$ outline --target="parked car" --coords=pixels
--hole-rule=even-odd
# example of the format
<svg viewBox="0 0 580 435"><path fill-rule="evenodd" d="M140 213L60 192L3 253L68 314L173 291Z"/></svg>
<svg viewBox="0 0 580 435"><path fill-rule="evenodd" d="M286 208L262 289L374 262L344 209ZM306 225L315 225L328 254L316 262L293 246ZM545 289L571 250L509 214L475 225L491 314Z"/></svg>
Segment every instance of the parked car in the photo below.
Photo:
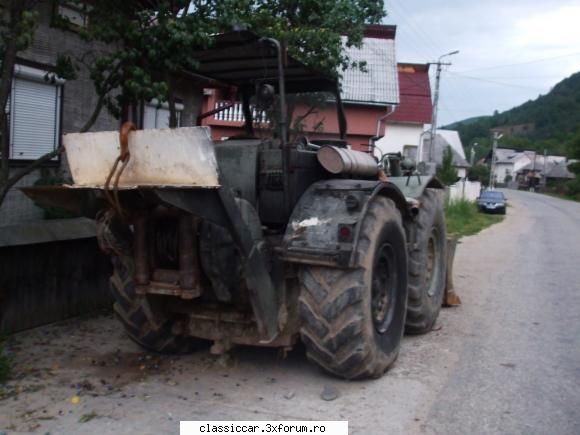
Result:
<svg viewBox="0 0 580 435"><path fill-rule="evenodd" d="M483 191L477 201L478 207L480 211L484 212L493 213L506 214L507 201L503 193L498 191Z"/></svg>

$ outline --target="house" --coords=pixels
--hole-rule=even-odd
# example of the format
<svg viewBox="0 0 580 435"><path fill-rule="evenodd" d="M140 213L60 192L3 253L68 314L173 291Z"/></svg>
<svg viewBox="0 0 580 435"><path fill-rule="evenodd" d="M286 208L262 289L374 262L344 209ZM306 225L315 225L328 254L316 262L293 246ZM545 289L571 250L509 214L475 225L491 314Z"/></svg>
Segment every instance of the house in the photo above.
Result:
<svg viewBox="0 0 580 435"><path fill-rule="evenodd" d="M65 54L78 57L89 50L98 47L82 40L78 32L86 23L86 15L80 3L66 1L42 1L37 3L38 23L31 46L18 54L10 100L6 109L9 118L10 170L24 166L60 146L62 134L79 131L90 117L98 99L87 69L80 69L75 80L68 81L58 78L53 81L45 80L46 73L54 73L58 55ZM66 164L58 157L22 179L8 194L0 209L0 226L23 223L43 219L43 211L19 191L18 187L31 185L38 181L41 172L67 172ZM203 81L196 82L188 77L176 78L179 116L181 125L193 125L201 108ZM133 119L142 128L167 127L169 115L167 104L159 107L156 101L142 103L137 111L138 119ZM93 131L119 130L120 122L103 109L92 127ZM107 47L97 46L102 50Z"/></svg>
<svg viewBox="0 0 580 435"><path fill-rule="evenodd" d="M550 155L545 156L534 151L530 150L517 150L505 148L497 148L495 152L495 165L494 170L495 182L499 184L505 184L510 180L527 178L531 177L539 179L538 183L545 183L544 176L554 169L554 178L558 175L564 176L567 171L566 166L566 158L562 156ZM492 155L490 151L484 160L490 164ZM563 168L561 170L556 168Z"/></svg>
<svg viewBox="0 0 580 435"><path fill-rule="evenodd" d="M516 174L525 166L532 163L535 153L532 151L518 151L513 149L501 148L496 148L495 159L495 170L494 170L496 183L502 184L507 183L510 179L514 179ZM491 152L486 160L491 160Z"/></svg>
<svg viewBox="0 0 580 435"><path fill-rule="evenodd" d="M72 28L59 27L57 17L71 15L77 12L73 7L69 8L64 6L53 8L52 2L41 2L37 5L38 23L32 45L25 51L19 52L9 104L7 110L10 121L9 127L10 159L9 163L11 170L25 165L58 147L62 134L79 130L89 117L98 100L86 70L79 71L78 79L70 82L60 79L50 82L44 80L45 75L55 69L57 54L65 51L77 55L86 50L87 46ZM35 206L31 201L15 188L9 192L0 210L0 226L36 220L43 218L43 211ZM118 121L103 111L94 125L94 129L101 130L118 129ZM40 171L37 170L20 180L17 186L30 185L37 181ZM56 157L52 162L46 163L45 168L59 169L60 160Z"/></svg>
<svg viewBox="0 0 580 435"><path fill-rule="evenodd" d="M546 168L545 175L546 184L549 185L554 183L558 183L562 181L567 181L575 178L575 174L571 172L568 168L568 162L564 162L554 161Z"/></svg>
<svg viewBox="0 0 580 435"><path fill-rule="evenodd" d="M430 67L426 64L418 64L398 63L398 75L400 95L400 103L385 121L386 127L385 135L377 141L377 147L384 153L395 153L400 152L406 157L416 161L418 153L419 144L426 125L431 122L432 112L431 92L428 71Z"/></svg>
<svg viewBox="0 0 580 435"><path fill-rule="evenodd" d="M395 52L395 44L396 26L386 25L369 25L365 31L362 48L344 47L350 57L354 61L367 60L366 72L351 68L343 72L341 83L341 95L348 127L346 139L353 149L368 150L371 139L375 136L382 136L384 128L383 122L399 103L399 90ZM203 111L208 113L225 105L232 106L227 109L206 118L202 121L202 125L211 126L214 141L243 134L243 119L242 106L240 102L230 102L227 97L227 91L222 89L206 89ZM293 109L294 121L304 118L296 132L307 136L311 139L335 139L339 137L339 129L334 100L325 98L318 108L299 101ZM268 120L257 112L258 121L257 130L268 128Z"/></svg>
<svg viewBox="0 0 580 435"><path fill-rule="evenodd" d="M568 170L568 163L565 157L559 156L548 156L538 155L535 160L525 165L516 171L516 178L519 184L526 186L532 185L537 186L556 185L570 180L575 178L574 174Z"/></svg>
<svg viewBox="0 0 580 435"><path fill-rule="evenodd" d="M466 178L467 174L467 170L471 165L467 162L461 140L458 132L453 130L437 129L433 146L429 134L423 135L423 155L421 161L432 162L437 166L442 165L444 153L449 146L453 154L453 164L456 168L458 172L458 177L462 179Z"/></svg>

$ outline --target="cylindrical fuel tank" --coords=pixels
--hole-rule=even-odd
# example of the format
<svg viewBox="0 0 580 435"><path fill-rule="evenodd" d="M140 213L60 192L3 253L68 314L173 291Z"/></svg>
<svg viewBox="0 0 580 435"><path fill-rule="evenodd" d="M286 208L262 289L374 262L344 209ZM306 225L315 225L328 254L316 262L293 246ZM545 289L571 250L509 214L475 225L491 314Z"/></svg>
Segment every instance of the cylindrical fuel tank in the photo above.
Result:
<svg viewBox="0 0 580 435"><path fill-rule="evenodd" d="M317 155L319 163L329 172L336 174L345 174L369 178L377 177L379 170L378 165L374 157L366 153L328 145L320 148Z"/></svg>

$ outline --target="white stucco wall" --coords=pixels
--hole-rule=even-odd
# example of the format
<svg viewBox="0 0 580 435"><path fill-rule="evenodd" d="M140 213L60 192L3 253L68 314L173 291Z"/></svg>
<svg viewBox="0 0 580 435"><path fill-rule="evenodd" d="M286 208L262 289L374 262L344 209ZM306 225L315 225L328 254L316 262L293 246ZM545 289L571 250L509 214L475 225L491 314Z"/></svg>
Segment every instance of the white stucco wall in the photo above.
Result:
<svg viewBox="0 0 580 435"><path fill-rule="evenodd" d="M471 182L466 180L464 180L456 183L456 184L449 186L449 202L452 202L464 199L468 201L475 201L480 193L481 187L481 183L478 181Z"/></svg>
<svg viewBox="0 0 580 435"><path fill-rule="evenodd" d="M391 124L387 123L385 131L385 136L378 140L376 144L379 149L384 153L390 153L403 152L404 145L413 145L418 146L423 128L423 124Z"/></svg>
<svg viewBox="0 0 580 435"><path fill-rule="evenodd" d="M514 164L512 163L497 163L495 167L496 183L503 183L505 182L505 178L508 174L512 176L512 180L514 177Z"/></svg>

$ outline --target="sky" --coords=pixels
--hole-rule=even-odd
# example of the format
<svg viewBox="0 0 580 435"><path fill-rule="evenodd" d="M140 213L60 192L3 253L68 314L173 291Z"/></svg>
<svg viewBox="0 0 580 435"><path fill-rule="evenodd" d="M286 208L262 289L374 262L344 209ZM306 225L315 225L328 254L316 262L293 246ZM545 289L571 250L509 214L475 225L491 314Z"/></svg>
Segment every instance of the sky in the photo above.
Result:
<svg viewBox="0 0 580 435"><path fill-rule="evenodd" d="M398 62L415 62L419 63L436 62L439 56L459 49L458 54L442 59L453 64L444 68L441 78L438 125L443 126L452 122L480 115L491 115L495 110L504 111L548 92L556 83L580 70L580 0L384 0L388 15L384 23L397 25L396 45Z"/></svg>

